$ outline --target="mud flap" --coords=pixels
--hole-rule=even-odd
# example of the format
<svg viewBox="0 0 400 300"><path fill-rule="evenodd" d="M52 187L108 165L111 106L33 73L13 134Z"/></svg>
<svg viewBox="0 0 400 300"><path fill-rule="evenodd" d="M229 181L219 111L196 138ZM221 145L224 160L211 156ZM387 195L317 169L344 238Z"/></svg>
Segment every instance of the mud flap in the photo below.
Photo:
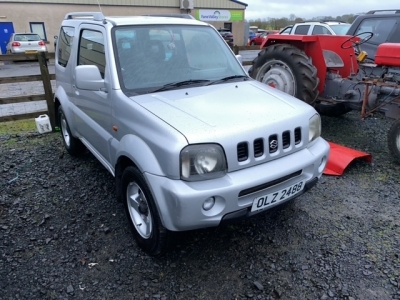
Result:
<svg viewBox="0 0 400 300"><path fill-rule="evenodd" d="M372 162L372 157L370 154L356 150L343 146L333 143L329 142L330 148L330 152L327 165L323 173L323 174L328 175L338 176L342 175L344 171L349 164L356 159L362 159L368 162Z"/></svg>

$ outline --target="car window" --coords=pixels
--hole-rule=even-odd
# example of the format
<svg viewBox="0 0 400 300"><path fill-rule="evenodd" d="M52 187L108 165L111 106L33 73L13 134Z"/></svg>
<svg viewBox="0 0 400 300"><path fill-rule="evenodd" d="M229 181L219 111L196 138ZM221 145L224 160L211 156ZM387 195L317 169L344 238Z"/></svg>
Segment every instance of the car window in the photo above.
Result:
<svg viewBox="0 0 400 300"><path fill-rule="evenodd" d="M188 80L215 80L229 76L246 75L237 60L215 30L210 27L198 26L190 26L183 28L181 26L169 25L146 26L128 26L114 27L113 32L114 45L120 81L123 89L136 93L146 93L150 90L170 83ZM122 29L134 32L135 39L116 40Z"/></svg>
<svg viewBox="0 0 400 300"><path fill-rule="evenodd" d="M57 41L58 47L57 58L58 64L64 67L66 67L68 63L70 57L74 34L74 28L72 27L61 27L59 37Z"/></svg>
<svg viewBox="0 0 400 300"><path fill-rule="evenodd" d="M326 34L331 35L331 33L326 27L319 25L315 25L312 32L312 35Z"/></svg>
<svg viewBox="0 0 400 300"><path fill-rule="evenodd" d="M346 35L351 25L351 24L340 24L336 25L330 25L330 27L336 34L337 35Z"/></svg>
<svg viewBox="0 0 400 300"><path fill-rule="evenodd" d="M296 34L307 35L310 27L310 25L298 25L296 29L295 30L294 34Z"/></svg>
<svg viewBox="0 0 400 300"><path fill-rule="evenodd" d="M35 34L16 34L14 37L14 41L23 41L21 42L28 41L40 41L41 39L39 35Z"/></svg>
<svg viewBox="0 0 400 300"><path fill-rule="evenodd" d="M98 31L90 30L86 29L82 31L80 38L79 45L78 61L77 65L96 65L99 69L103 79L105 75L105 70L106 62L105 55L104 38L102 33Z"/></svg>
<svg viewBox="0 0 400 300"><path fill-rule="evenodd" d="M386 18L373 18L369 19L364 19L360 24L356 32L358 34L365 32L371 32L375 35L371 38L369 42L376 44L380 44L385 42L388 38L389 35L396 23L396 19Z"/></svg>
<svg viewBox="0 0 400 300"><path fill-rule="evenodd" d="M289 34L291 32L292 26L288 27L281 32L282 35L282 33Z"/></svg>

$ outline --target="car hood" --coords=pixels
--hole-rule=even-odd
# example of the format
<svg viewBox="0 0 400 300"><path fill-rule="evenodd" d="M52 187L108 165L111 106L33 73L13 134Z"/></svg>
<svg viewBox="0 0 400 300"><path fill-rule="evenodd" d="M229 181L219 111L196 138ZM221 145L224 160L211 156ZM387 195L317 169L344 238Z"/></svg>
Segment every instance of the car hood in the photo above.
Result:
<svg viewBox="0 0 400 300"><path fill-rule="evenodd" d="M243 133L270 126L274 127L290 119L298 119L305 114L312 116L315 111L311 106L287 94L254 80L241 82L218 84L208 86L187 88L132 97L130 98L183 134L189 143L215 142L238 133Z"/></svg>

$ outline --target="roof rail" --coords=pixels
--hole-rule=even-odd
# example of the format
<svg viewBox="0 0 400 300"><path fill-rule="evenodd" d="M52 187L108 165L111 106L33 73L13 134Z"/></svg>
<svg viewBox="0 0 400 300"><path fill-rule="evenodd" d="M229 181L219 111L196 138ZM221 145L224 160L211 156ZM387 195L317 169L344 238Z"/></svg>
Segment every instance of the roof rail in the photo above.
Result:
<svg viewBox="0 0 400 300"><path fill-rule="evenodd" d="M373 14L387 12L391 13L400 14L400 9L385 9L383 10L372 10L366 13L367 14Z"/></svg>
<svg viewBox="0 0 400 300"><path fill-rule="evenodd" d="M83 18L88 17L86 18L91 18L96 21L101 21L105 19L104 15L100 12L72 12L66 14L64 19L72 19L77 17L79 18Z"/></svg>
<svg viewBox="0 0 400 300"><path fill-rule="evenodd" d="M170 13L167 13L163 14L146 14L141 16L145 16L160 17L171 17L180 18L191 19L195 19L194 17L189 14Z"/></svg>
<svg viewBox="0 0 400 300"><path fill-rule="evenodd" d="M320 22L324 23L327 22L333 22L342 23L346 23L346 22L339 20L332 20L326 19L328 20L321 20Z"/></svg>

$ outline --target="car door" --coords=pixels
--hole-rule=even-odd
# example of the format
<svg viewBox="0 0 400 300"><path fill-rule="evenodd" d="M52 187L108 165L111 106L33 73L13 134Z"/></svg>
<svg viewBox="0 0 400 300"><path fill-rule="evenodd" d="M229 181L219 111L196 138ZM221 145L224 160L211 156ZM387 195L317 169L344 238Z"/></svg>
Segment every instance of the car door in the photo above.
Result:
<svg viewBox="0 0 400 300"><path fill-rule="evenodd" d="M73 88L75 99L75 120L76 128L86 146L93 152L109 162L109 147L108 142L112 137L111 114L111 86L110 73L107 67L106 54L108 45L105 41L106 34L105 30L102 26L94 25L85 25L85 27L81 27L79 31L78 49L77 54L76 66L85 65L93 65L97 66L103 79L105 80L105 88L97 91L85 90L77 88L75 71L73 77Z"/></svg>
<svg viewBox="0 0 400 300"><path fill-rule="evenodd" d="M267 32L263 32L259 37L258 45L261 45L264 41L264 39L266 39L268 34Z"/></svg>

